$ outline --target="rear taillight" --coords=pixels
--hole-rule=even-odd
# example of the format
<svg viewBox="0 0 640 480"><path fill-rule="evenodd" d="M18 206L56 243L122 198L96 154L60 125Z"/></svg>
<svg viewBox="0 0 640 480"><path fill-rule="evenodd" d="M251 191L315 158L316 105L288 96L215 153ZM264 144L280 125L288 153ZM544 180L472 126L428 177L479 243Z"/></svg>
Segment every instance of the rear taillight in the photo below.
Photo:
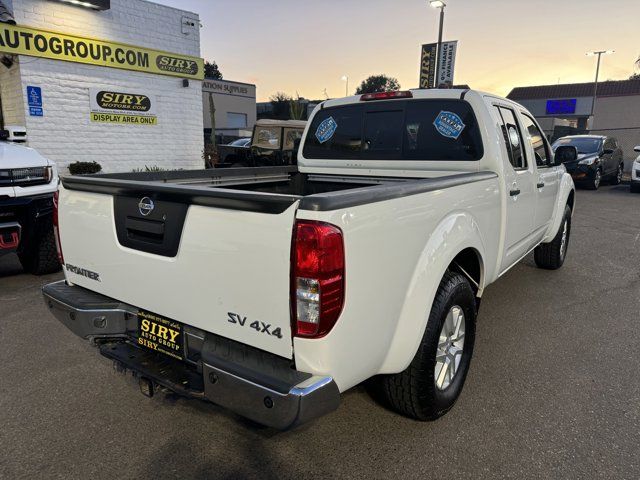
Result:
<svg viewBox="0 0 640 480"><path fill-rule="evenodd" d="M294 335L301 337L318 338L327 334L334 326L343 308L345 287L345 257L342 231L338 227L325 223L305 220L296 222L294 232L292 258L292 295L291 302Z"/></svg>
<svg viewBox="0 0 640 480"><path fill-rule="evenodd" d="M413 95L411 91L394 91L390 92L379 92L375 93L365 94L361 96L360 101L364 101L385 100L394 99L413 98Z"/></svg>
<svg viewBox="0 0 640 480"><path fill-rule="evenodd" d="M64 266L64 259L60 240L59 219L59 191L55 191L53 198L53 208L54 206L53 215L53 226L56 245L58 257L59 262Z"/></svg>

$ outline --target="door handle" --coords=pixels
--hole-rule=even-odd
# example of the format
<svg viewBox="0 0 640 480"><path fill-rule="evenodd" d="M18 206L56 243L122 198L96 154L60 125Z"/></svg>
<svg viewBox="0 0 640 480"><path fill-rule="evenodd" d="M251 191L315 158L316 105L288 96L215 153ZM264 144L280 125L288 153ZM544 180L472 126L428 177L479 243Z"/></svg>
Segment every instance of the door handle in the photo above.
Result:
<svg viewBox="0 0 640 480"><path fill-rule="evenodd" d="M544 188L545 184L544 182L540 182L538 183L537 184L537 188L539 189Z"/></svg>
<svg viewBox="0 0 640 480"><path fill-rule="evenodd" d="M510 190L510 196L516 196L520 194L522 192L518 189L514 189L516 190Z"/></svg>

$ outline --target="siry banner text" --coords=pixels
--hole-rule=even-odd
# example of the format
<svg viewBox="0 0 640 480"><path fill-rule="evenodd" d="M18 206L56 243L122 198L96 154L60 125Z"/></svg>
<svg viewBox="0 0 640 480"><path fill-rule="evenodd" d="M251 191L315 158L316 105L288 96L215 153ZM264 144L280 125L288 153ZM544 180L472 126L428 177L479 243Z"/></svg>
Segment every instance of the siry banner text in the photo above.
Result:
<svg viewBox="0 0 640 480"><path fill-rule="evenodd" d="M204 66L201 58L165 52L106 41L0 23L0 52L59 60L136 71L197 79L204 79Z"/></svg>

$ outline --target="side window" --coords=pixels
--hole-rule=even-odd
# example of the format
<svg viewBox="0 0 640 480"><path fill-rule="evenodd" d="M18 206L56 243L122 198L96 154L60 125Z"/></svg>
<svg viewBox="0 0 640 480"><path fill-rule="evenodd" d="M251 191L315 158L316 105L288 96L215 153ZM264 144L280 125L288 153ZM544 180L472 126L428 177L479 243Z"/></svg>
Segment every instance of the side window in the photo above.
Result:
<svg viewBox="0 0 640 480"><path fill-rule="evenodd" d="M605 140L604 145L604 149L608 149L615 150L616 146L615 143L615 139L611 137L607 137Z"/></svg>
<svg viewBox="0 0 640 480"><path fill-rule="evenodd" d="M509 156L509 159L514 169L519 170L526 169L527 165L523 147L523 141L521 133L513 111L508 108L496 106L497 111L501 122L501 127Z"/></svg>
<svg viewBox="0 0 640 480"><path fill-rule="evenodd" d="M530 116L526 114L523 114L525 132L533 149L537 167L546 167L550 166L549 161L550 156L543 134Z"/></svg>

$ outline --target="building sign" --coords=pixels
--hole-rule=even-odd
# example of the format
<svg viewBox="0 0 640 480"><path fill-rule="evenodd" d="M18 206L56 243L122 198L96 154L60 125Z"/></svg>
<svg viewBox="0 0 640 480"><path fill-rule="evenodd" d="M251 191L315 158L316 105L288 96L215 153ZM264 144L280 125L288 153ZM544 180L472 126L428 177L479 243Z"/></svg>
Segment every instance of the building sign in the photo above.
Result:
<svg viewBox="0 0 640 480"><path fill-rule="evenodd" d="M437 77L437 87L443 85L453 85L454 78L455 62L457 50L457 41L442 42L440 52L438 53L440 61L440 68Z"/></svg>
<svg viewBox="0 0 640 480"><path fill-rule="evenodd" d="M242 84L244 83L229 82L221 80L204 79L202 86L204 92L209 92L228 95L251 98L255 98L255 94L254 85Z"/></svg>
<svg viewBox="0 0 640 480"><path fill-rule="evenodd" d="M46 31L0 23L0 52L59 60L143 72L197 79L204 79L204 61L200 58L176 54L111 42Z"/></svg>
<svg viewBox="0 0 640 480"><path fill-rule="evenodd" d="M576 113L577 99L559 99L555 100L548 100L546 104L546 115L557 115L568 114L572 115Z"/></svg>
<svg viewBox="0 0 640 480"><path fill-rule="evenodd" d="M92 122L143 125L157 125L156 106L156 100L153 95L141 93L128 93L105 89L91 88L90 93L91 110L90 117Z"/></svg>
<svg viewBox="0 0 640 480"><path fill-rule="evenodd" d="M423 89L434 88L435 84L436 57L437 49L437 43L430 44L426 44L422 46L419 88Z"/></svg>
<svg viewBox="0 0 640 480"><path fill-rule="evenodd" d="M29 115L32 116L43 117L43 111L42 92L41 87L31 86L27 86L27 98L29 110Z"/></svg>

